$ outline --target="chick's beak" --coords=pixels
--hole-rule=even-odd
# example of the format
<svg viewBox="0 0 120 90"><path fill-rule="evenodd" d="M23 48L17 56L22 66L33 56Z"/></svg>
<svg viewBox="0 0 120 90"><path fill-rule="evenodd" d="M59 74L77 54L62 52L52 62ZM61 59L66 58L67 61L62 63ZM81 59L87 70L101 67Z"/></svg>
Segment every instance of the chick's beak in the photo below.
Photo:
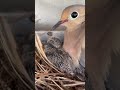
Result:
<svg viewBox="0 0 120 90"><path fill-rule="evenodd" d="M59 22L55 24L52 28L52 30L54 30L62 24L69 21L67 20L69 19L64 19L66 20L57 21Z"/></svg>

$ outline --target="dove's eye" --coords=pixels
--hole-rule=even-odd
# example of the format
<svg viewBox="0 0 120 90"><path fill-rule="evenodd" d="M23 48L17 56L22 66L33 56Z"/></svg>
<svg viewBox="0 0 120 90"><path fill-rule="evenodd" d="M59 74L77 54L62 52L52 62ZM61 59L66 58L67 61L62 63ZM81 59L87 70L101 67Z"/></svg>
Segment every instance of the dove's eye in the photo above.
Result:
<svg viewBox="0 0 120 90"><path fill-rule="evenodd" d="M70 18L71 20L76 19L79 15L79 13L75 11L76 12L72 12L70 16Z"/></svg>

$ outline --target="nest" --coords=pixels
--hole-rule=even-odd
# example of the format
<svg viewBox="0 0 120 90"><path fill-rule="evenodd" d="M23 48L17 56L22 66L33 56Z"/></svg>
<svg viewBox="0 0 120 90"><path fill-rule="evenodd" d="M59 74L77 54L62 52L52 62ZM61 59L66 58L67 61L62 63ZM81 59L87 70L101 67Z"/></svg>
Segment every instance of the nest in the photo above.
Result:
<svg viewBox="0 0 120 90"><path fill-rule="evenodd" d="M84 82L77 80L71 76L69 76L62 72L49 61L46 56L44 50L43 46L40 39L38 35L36 33L35 38L35 49L36 47L35 54L35 82L36 90L85 90L85 82Z"/></svg>

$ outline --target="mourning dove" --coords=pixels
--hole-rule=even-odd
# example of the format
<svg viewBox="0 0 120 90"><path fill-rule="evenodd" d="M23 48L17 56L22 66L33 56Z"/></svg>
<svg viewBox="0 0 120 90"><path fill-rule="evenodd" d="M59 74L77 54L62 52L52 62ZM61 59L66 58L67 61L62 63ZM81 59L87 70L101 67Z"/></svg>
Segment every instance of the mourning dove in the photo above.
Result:
<svg viewBox="0 0 120 90"><path fill-rule="evenodd" d="M83 5L74 5L70 6L64 9L64 11L62 13L61 18L59 22L53 26L52 30L54 30L61 25L65 26L66 28L64 35L64 39L63 48L65 51L66 52L70 55L72 59L71 63L72 63L71 67L73 71L74 74L79 77L79 74L82 74L84 76L85 59L85 6Z"/></svg>

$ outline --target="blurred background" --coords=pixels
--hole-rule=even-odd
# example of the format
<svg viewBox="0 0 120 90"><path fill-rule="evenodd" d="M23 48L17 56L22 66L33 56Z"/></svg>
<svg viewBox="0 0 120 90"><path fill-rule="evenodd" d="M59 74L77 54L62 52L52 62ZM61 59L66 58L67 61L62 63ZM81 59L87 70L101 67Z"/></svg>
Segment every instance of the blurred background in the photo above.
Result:
<svg viewBox="0 0 120 90"><path fill-rule="evenodd" d="M34 36L31 35L34 30L34 27L35 25L31 18L32 17L34 17L35 7L35 0L10 0L12 1L4 0L0 0L0 90L32 90L35 88L34 83L34 43Z"/></svg>

